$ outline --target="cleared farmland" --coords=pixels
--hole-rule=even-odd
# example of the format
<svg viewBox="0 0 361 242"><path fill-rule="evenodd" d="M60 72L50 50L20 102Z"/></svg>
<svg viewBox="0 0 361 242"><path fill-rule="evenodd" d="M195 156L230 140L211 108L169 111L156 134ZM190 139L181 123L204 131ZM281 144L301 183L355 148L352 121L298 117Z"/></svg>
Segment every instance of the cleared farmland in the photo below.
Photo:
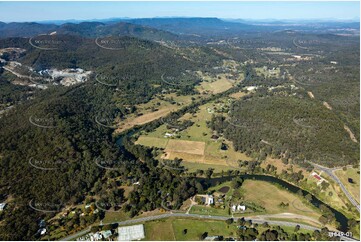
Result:
<svg viewBox="0 0 361 242"><path fill-rule="evenodd" d="M137 141L136 144L140 144L145 146L161 148L165 148L167 145L168 141L169 140L160 138L144 136L140 136Z"/></svg>
<svg viewBox="0 0 361 242"><path fill-rule="evenodd" d="M205 142L190 141L184 140L169 140L169 141L166 147L166 151L175 152L179 152L191 154L200 155L204 155L205 146Z"/></svg>

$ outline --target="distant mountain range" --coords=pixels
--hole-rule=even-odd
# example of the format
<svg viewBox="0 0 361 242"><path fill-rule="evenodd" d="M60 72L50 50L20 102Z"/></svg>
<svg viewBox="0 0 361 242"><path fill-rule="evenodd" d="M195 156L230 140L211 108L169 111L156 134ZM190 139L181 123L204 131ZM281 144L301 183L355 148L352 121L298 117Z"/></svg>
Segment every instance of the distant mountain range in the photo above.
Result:
<svg viewBox="0 0 361 242"><path fill-rule="evenodd" d="M337 22L303 21L297 22L287 21L252 21L239 19L237 20L224 20L217 18L185 18L141 18L137 19L117 18L113 18L96 21L88 21L79 23L75 20L68 20L72 23L67 23L55 24L56 20L52 23L39 23L33 22L15 23L8 23L0 22L0 38L13 37L29 37L41 34L48 34L56 31L57 33L79 35L85 37L95 37L111 35L120 36L128 36L142 38L152 40L174 40L178 35L201 36L219 36L236 35L240 33L251 32L270 32L288 29L304 31L338 29L354 29L358 30L360 27L360 22Z"/></svg>

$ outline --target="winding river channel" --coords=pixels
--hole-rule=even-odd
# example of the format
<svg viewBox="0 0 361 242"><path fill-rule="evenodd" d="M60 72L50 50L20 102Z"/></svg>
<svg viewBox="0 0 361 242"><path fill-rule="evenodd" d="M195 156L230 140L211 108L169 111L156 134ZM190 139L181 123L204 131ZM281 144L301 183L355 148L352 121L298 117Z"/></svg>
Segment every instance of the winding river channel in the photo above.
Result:
<svg viewBox="0 0 361 242"><path fill-rule="evenodd" d="M272 176L264 175L249 174L240 175L240 177L244 179L249 179L263 181L278 185L291 192L296 194L299 190L301 190L304 196L310 194L312 198L311 197L310 203L317 208L322 204L330 209L335 216L336 220L340 223L340 227L339 229L344 232L346 232L347 228L348 218L342 213L333 208L321 201L310 193L296 186L278 178ZM206 182L209 186L214 186L220 183L232 180L233 176L228 176L226 177L212 178L210 179L200 178L201 181Z"/></svg>

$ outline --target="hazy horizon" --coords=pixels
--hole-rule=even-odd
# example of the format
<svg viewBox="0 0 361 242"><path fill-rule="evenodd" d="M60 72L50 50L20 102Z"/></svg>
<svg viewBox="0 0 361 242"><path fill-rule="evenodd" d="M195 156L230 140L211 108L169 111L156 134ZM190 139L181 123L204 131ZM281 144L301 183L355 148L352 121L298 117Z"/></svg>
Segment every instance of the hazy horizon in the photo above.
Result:
<svg viewBox="0 0 361 242"><path fill-rule="evenodd" d="M74 21L90 21L123 18L169 18L212 17L224 19L238 19L258 21L267 20L287 21L308 20L320 21L324 20L343 21L359 21L360 3L355 1L353 2L271 2L266 2L0 2L0 21L5 22L40 22L63 21L71 20Z"/></svg>

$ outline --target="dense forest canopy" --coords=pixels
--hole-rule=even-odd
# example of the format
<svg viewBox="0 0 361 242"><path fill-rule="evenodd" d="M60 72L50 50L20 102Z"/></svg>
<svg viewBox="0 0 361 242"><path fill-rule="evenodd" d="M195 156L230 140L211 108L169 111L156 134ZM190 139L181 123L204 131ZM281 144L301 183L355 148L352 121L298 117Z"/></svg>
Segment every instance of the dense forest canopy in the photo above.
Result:
<svg viewBox="0 0 361 242"><path fill-rule="evenodd" d="M215 116L210 125L214 129L218 132L224 134L226 138L232 140L236 149L244 152L251 153L256 150L267 155L273 154L277 157L295 160L301 162L312 160L322 164L334 164L341 165L358 163L358 155L359 149L357 144L351 141L348 135L343 128L343 124L334 113L319 105L315 102L311 102L304 99L292 97L255 97L246 100L233 103L229 118Z"/></svg>

